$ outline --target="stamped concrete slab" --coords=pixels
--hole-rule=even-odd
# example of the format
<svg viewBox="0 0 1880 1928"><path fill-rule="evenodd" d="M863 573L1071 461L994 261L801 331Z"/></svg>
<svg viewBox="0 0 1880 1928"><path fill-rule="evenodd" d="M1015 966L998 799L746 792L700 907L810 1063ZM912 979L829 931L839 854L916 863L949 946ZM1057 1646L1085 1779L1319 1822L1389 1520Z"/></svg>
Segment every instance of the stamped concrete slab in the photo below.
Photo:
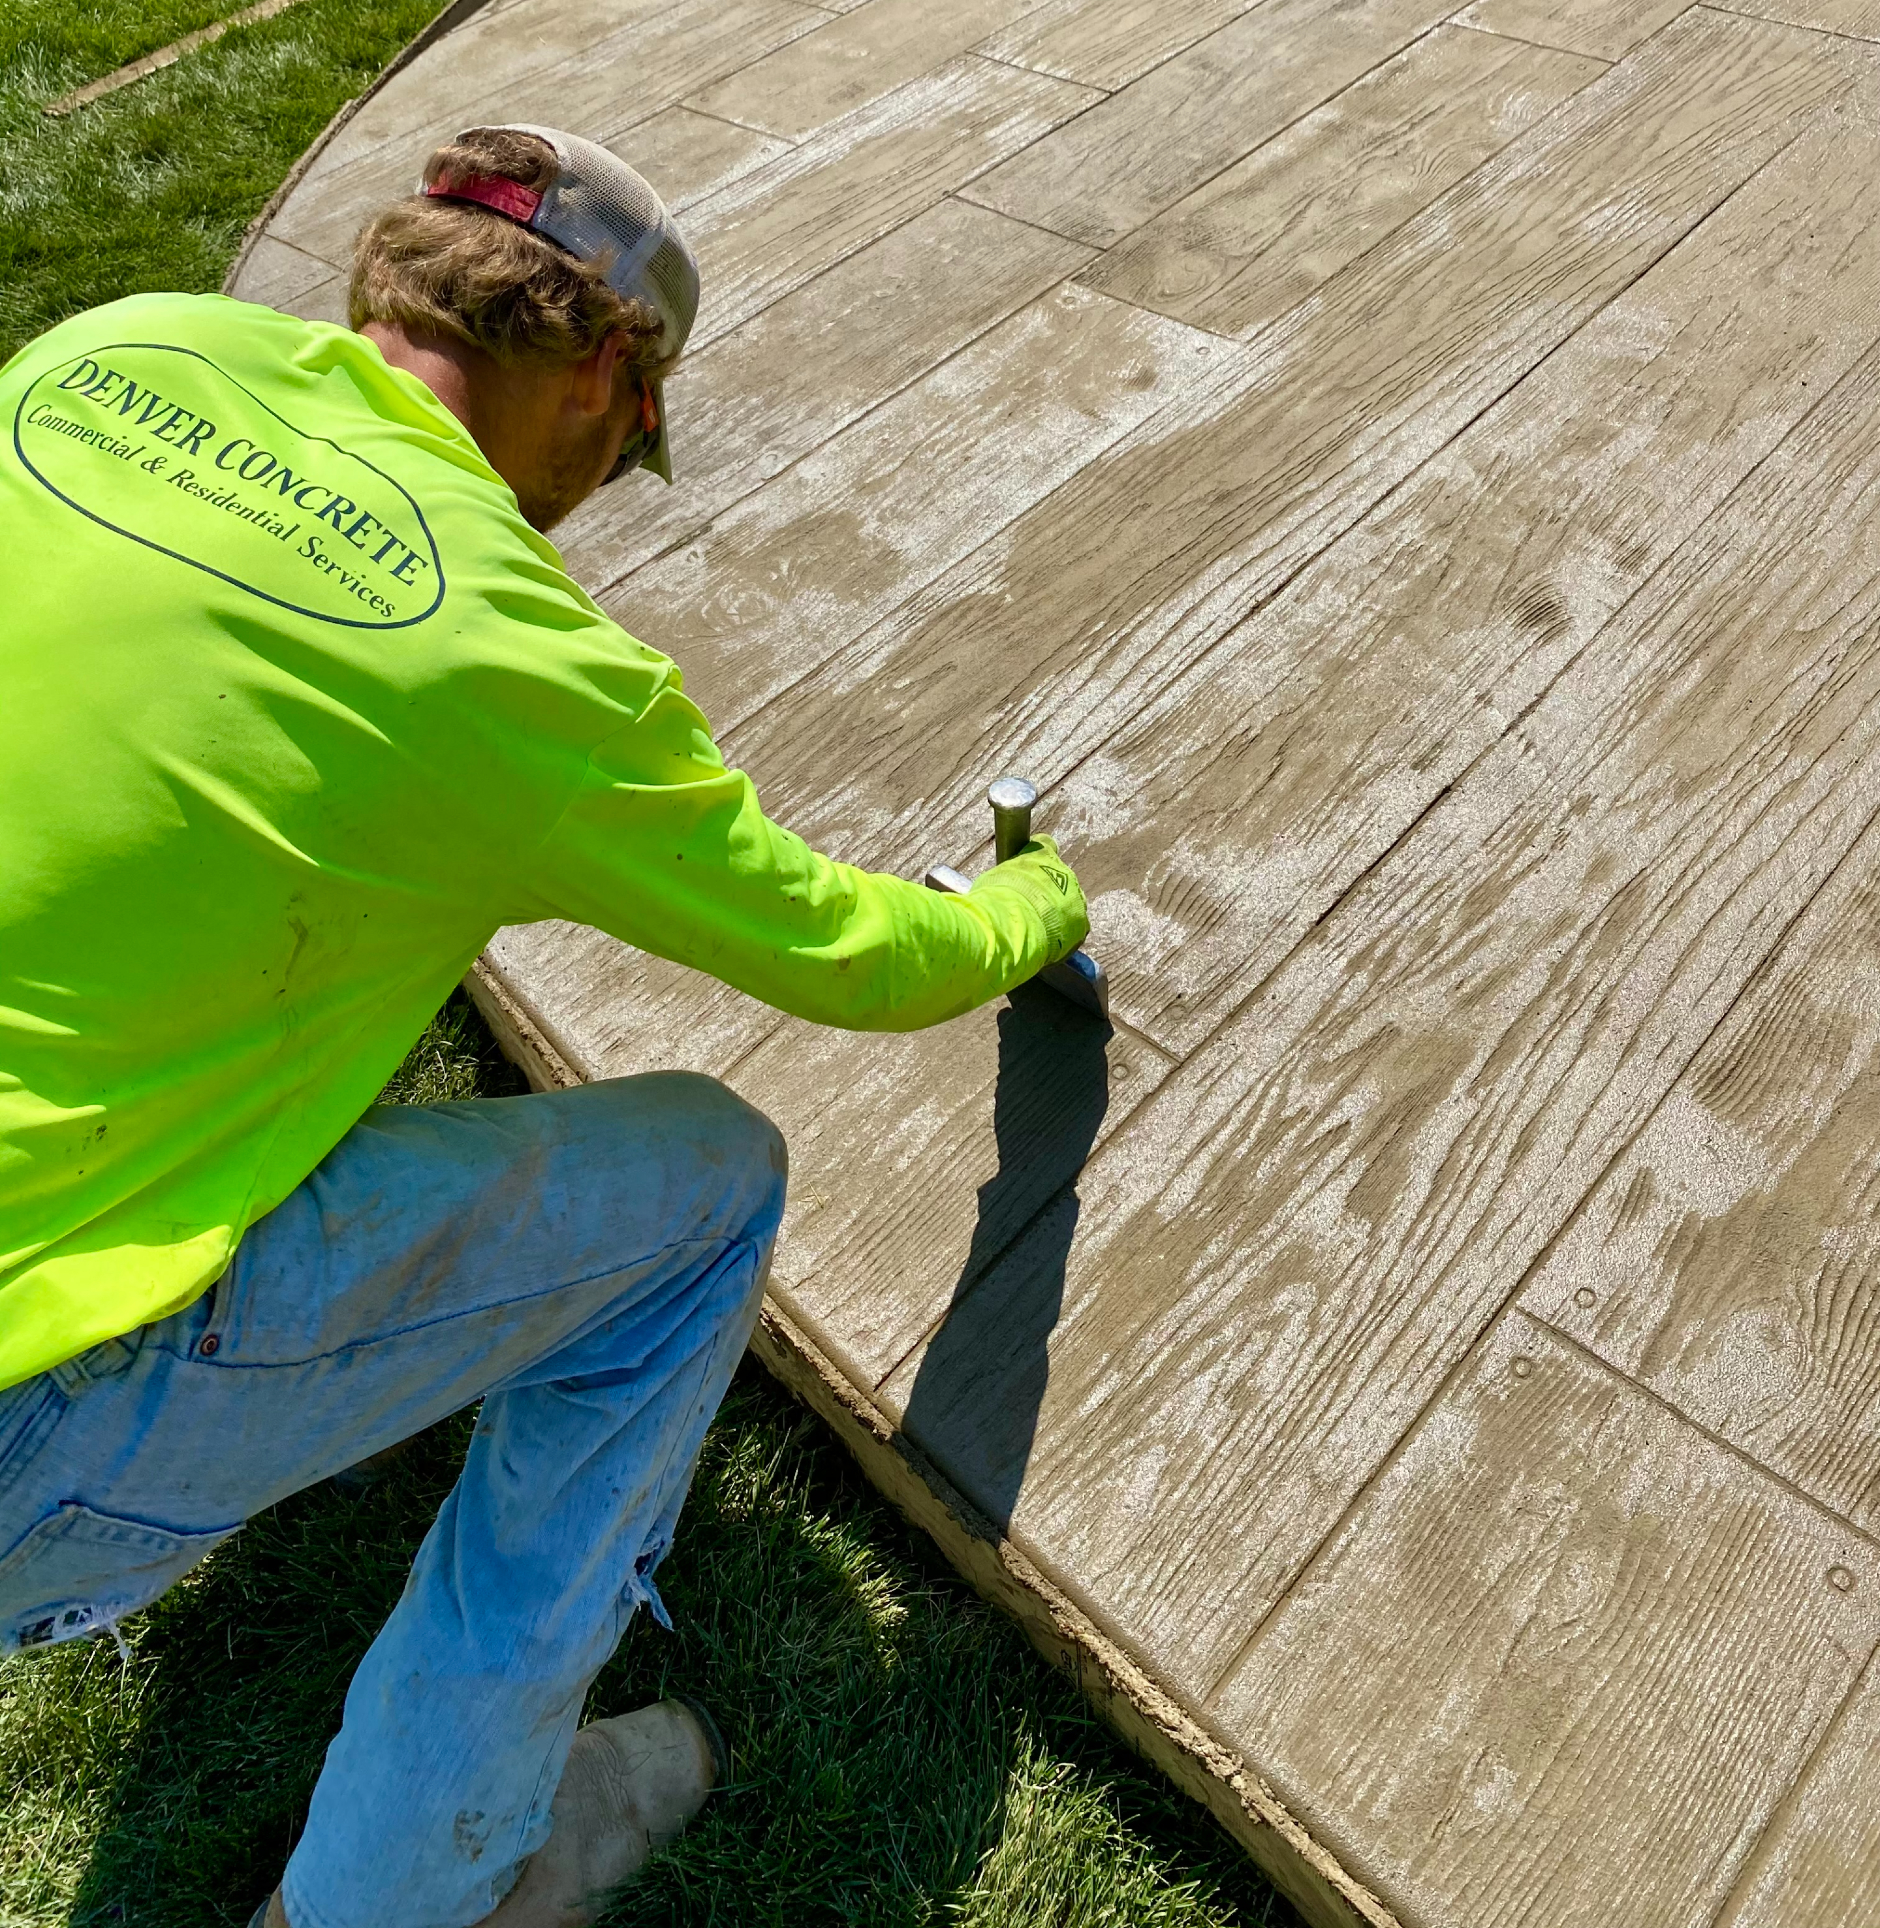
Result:
<svg viewBox="0 0 1880 1928"><path fill-rule="evenodd" d="M244 299L314 318L306 302L313 291L342 272L344 263L321 258L282 241L270 234L261 235L247 257L241 291Z"/></svg>
<svg viewBox="0 0 1880 1928"><path fill-rule="evenodd" d="M1880 1314L1880 1244L1871 1197L1880 1146L1880 837L1870 832L1809 906L1754 997L1741 1000L1585 1203L1522 1293L1521 1303L1669 1405L1866 1531L1880 1538L1880 1356L1870 1338Z"/></svg>
<svg viewBox="0 0 1880 1928"><path fill-rule="evenodd" d="M1026 13L1030 0L957 0L938 8L929 0L865 0L859 6L698 94L689 104L740 124L797 140L970 48L982 37Z"/></svg>
<svg viewBox="0 0 1880 1928"><path fill-rule="evenodd" d="M983 833L987 766L1022 767L1047 786L1094 757L1155 698L1675 246L1849 91L1851 45L1698 10L1606 73L1349 268L1258 341L1251 361L1163 409L779 700L727 735L732 755L763 772L774 806L811 838L842 834L863 861L916 872L936 835L961 848ZM831 769L825 718L840 713L868 756Z"/></svg>
<svg viewBox="0 0 1880 1928"><path fill-rule="evenodd" d="M1880 5L1874 0L1745 0L1739 10L1789 24L1873 40L1880 39Z"/></svg>
<svg viewBox="0 0 1880 1928"><path fill-rule="evenodd" d="M1872 349L1571 667L1357 884L1083 1173L1084 1222L1064 1280L1014 1533L1039 1565L1101 1595L1109 1626L1156 1669L1215 1679L1480 1338L1587 1193L1643 1127L1732 1006L1757 1009L1769 987L1765 963L1880 810L1880 654L1862 641L1880 614L1880 349ZM1012 1337L974 1358L975 1397L932 1401L924 1440L967 1488L1009 1489L1004 1412L1023 1398ZM1026 1304L1029 1274L1058 1268L1057 1233L1041 1223L966 1300ZM912 1409L918 1358L882 1392L888 1410Z"/></svg>
<svg viewBox="0 0 1880 1928"><path fill-rule="evenodd" d="M1371 865L1530 705L1880 334L1870 292L1880 275L1880 141L1833 128L1800 140L1414 476L1065 777L1054 803L1102 927L1117 1006L1166 1048L1183 1054L1210 1035Z"/></svg>
<svg viewBox="0 0 1880 1928"><path fill-rule="evenodd" d="M1422 1921L1506 1928L1546 1921L1642 1921L1705 1928L1880 1641L1880 1551L1538 1325L1514 1317L1492 1335L1234 1667L1213 1702L1231 1725L1255 1719L1272 1740L1268 1772ZM1588 1806L1600 1813L1600 1852L1588 1853Z"/></svg>
<svg viewBox="0 0 1880 1928"><path fill-rule="evenodd" d="M631 510L606 493L590 500L557 531L557 541L577 578L599 595L650 559L697 537L724 511L882 405L1085 263L1089 250L949 197L839 263L727 335L688 355L668 389L676 483L668 490L645 478L633 483Z"/></svg>
<svg viewBox="0 0 1880 1928"><path fill-rule="evenodd" d="M1033 301L719 517L698 538L631 573L607 595L607 606L630 631L644 625L686 669L688 684L723 734L890 614L913 592L991 540L1036 502L1170 403L1214 381L1239 351L1211 336L1071 284Z"/></svg>
<svg viewBox="0 0 1880 1928"><path fill-rule="evenodd" d="M1108 246L1175 202L1432 27L1452 9L1442 0L1268 0L1239 16L974 184L968 198L1096 246Z"/></svg>
<svg viewBox="0 0 1880 1928"><path fill-rule="evenodd" d="M1100 256L1084 277L1088 285L1243 341L1280 317L1604 70L1596 61L1447 26L1436 28Z"/></svg>
<svg viewBox="0 0 1880 1928"><path fill-rule="evenodd" d="M788 142L681 106L673 106L604 143L649 181L669 209L682 216L691 206L785 151Z"/></svg>
<svg viewBox="0 0 1880 1928"><path fill-rule="evenodd" d="M1875 1764L1880 1761L1880 1663L1870 1661L1864 1676L1775 1814L1717 1920L1717 1928L1819 1928L1820 1923L1863 1924L1880 1919L1880 1806L1873 1798Z"/></svg>
<svg viewBox="0 0 1880 1928"><path fill-rule="evenodd" d="M345 128L272 221L271 233L326 258L347 260L359 228L385 203L413 189L429 151L468 125L521 121L565 126L606 144L751 58L753 47L768 49L813 30L828 16L795 0L587 0L566 8L557 0L519 0L515 9L494 18L479 16L392 79Z"/></svg>
<svg viewBox="0 0 1880 1928"><path fill-rule="evenodd" d="M1784 1928L1874 1914L1879 1451L1867 1354L1880 716L1880 346L1871 0L1749 0L1726 9L1477 0L1459 23L1412 0L981 0L953 14L896 0L500 0L416 58L330 137L234 279L237 292L336 314L351 230L455 125L537 111L616 145L681 204L706 266L708 315L673 390L679 483L608 490L563 532L570 566L642 636L674 650L775 813L845 858L901 870L985 861L983 783L1011 764L1053 785L1045 808L1088 882L1117 997L1109 1028L1029 990L952 1026L900 1039L820 1032L588 929L549 923L498 933L473 985L538 1084L681 1064L726 1078L785 1124L795 1185L757 1348L977 1584L1270 1869L1315 1928Z"/></svg>
<svg viewBox="0 0 1880 1928"><path fill-rule="evenodd" d="M729 331L1075 115L1096 98L1091 90L968 55L960 57L841 117L694 208L687 229L696 241L705 278L695 336L700 346Z"/></svg>
<svg viewBox="0 0 1880 1928"><path fill-rule="evenodd" d="M1684 11L1687 0L1477 0L1455 16L1462 25L1604 59L1618 60Z"/></svg>
<svg viewBox="0 0 1880 1928"><path fill-rule="evenodd" d="M978 49L991 57L1110 91L1118 91L1249 10L1259 0L1040 0L1011 25L987 36Z"/></svg>

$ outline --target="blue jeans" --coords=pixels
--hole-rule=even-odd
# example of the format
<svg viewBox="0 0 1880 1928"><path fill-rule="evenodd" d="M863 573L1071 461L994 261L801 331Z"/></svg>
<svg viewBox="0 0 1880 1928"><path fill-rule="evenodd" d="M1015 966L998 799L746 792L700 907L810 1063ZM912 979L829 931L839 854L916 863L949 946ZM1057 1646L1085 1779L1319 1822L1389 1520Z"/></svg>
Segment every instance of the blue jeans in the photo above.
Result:
<svg viewBox="0 0 1880 1928"><path fill-rule="evenodd" d="M712 1080L663 1073L550 1094L370 1112L299 1189L246 1235L224 1279L187 1310L0 1395L0 1653L96 1630L149 1603L253 1513L483 1398L463 1471L420 1548L401 1599L359 1666L284 1881L293 1928L465 1928L495 1907L548 1830L550 1807L588 1686L640 1603L664 1620L651 1577L670 1540L703 1436L752 1329L785 1192L784 1146L771 1123Z"/></svg>

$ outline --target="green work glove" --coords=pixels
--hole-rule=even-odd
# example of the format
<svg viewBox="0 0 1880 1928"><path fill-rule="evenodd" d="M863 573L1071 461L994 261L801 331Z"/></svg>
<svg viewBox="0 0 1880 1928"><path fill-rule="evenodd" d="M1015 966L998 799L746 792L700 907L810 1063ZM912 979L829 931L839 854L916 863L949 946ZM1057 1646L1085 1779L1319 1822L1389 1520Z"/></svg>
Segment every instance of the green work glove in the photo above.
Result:
<svg viewBox="0 0 1880 1928"><path fill-rule="evenodd" d="M1054 839L1034 835L1015 857L996 865L973 881L972 896L1011 889L1021 894L1043 920L1047 949L1035 968L1061 960L1081 945L1089 930L1088 908L1078 879L1060 855Z"/></svg>

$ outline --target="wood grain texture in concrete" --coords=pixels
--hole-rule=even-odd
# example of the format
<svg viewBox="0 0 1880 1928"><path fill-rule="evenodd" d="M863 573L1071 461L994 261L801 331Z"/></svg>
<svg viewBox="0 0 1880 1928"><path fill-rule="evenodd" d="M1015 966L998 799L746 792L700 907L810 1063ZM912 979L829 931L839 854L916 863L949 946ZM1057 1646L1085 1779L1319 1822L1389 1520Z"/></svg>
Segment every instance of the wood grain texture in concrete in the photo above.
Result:
<svg viewBox="0 0 1880 1928"><path fill-rule="evenodd" d="M244 254L232 292L337 319L355 228L470 120L547 118L607 142L665 190L699 249L707 295L690 357L670 385L676 485L639 477L594 499L558 535L571 571L631 631L672 654L773 814L842 859L902 871L987 862L986 780L1022 769L1085 881L1115 993L1107 1025L1030 988L945 1028L895 1039L818 1030L590 929L546 923L496 933L473 988L538 1086L678 1065L719 1075L784 1125L793 1190L757 1351L833 1425L871 1477L1271 1871L1317 1928L1862 1928L1880 1918L1880 1235L1880 134L1877 0L969 0L502 0L429 46L332 134Z"/></svg>
<svg viewBox="0 0 1880 1928"><path fill-rule="evenodd" d="M1243 339L1282 316L1600 72L1601 63L1447 25L1437 27L1101 255L1084 276L1087 284L1217 332Z"/></svg>
<svg viewBox="0 0 1880 1928"><path fill-rule="evenodd" d="M1410 42L1451 11L1445 0L1265 0L1117 92L1049 138L1039 140L971 186L968 198L1093 245L1106 247L1170 205Z"/></svg>
<svg viewBox="0 0 1880 1928"><path fill-rule="evenodd" d="M1258 0L1189 0L1188 4L1170 6L1159 0L1038 0L1010 25L991 34L978 46L988 56L1111 91L1119 90L1250 9Z"/></svg>
<svg viewBox="0 0 1880 1928"><path fill-rule="evenodd" d="M1260 1720L1274 1784L1418 1919L1496 1928L1533 1919L1711 1921L1749 1852L1831 1726L1880 1639L1880 1551L1549 1333L1516 1316L1496 1329L1260 1634L1215 1699L1224 1720ZM1569 1883L1572 1914L1538 1915L1534 1898ZM1594 1805L1601 1819L1596 1853L1585 1826Z"/></svg>
<svg viewBox="0 0 1880 1928"><path fill-rule="evenodd" d="M1875 0L1733 0L1734 10L1789 24L1872 40L1880 39L1880 4Z"/></svg>
<svg viewBox="0 0 1880 1928"><path fill-rule="evenodd" d="M1824 1923L1864 1924L1880 1919L1880 1804L1873 1800L1874 1764L1880 1757L1880 1662L1872 1662L1751 1854L1718 1921L1718 1928L1815 1928Z"/></svg>
<svg viewBox="0 0 1880 1928"><path fill-rule="evenodd" d="M1685 10L1686 0L1476 0L1455 16L1462 25L1609 60L1619 59Z"/></svg>

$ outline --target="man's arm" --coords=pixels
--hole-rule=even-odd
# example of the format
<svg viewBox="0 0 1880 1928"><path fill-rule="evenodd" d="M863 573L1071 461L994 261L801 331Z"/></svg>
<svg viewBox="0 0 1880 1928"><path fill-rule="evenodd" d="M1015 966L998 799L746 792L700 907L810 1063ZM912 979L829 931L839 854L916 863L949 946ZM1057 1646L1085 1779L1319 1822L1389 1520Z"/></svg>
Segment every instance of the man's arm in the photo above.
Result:
<svg viewBox="0 0 1880 1928"><path fill-rule="evenodd" d="M984 874L966 897L941 895L905 880L830 861L764 816L749 778L723 765L704 718L672 676L633 722L594 750L582 788L542 847L530 885L541 901L539 912L591 924L641 948L711 974L778 1008L826 1024L861 1030L912 1030L956 1016L1021 983L1080 944L1088 928L1082 892L1048 839L1037 839L1017 858Z"/></svg>

